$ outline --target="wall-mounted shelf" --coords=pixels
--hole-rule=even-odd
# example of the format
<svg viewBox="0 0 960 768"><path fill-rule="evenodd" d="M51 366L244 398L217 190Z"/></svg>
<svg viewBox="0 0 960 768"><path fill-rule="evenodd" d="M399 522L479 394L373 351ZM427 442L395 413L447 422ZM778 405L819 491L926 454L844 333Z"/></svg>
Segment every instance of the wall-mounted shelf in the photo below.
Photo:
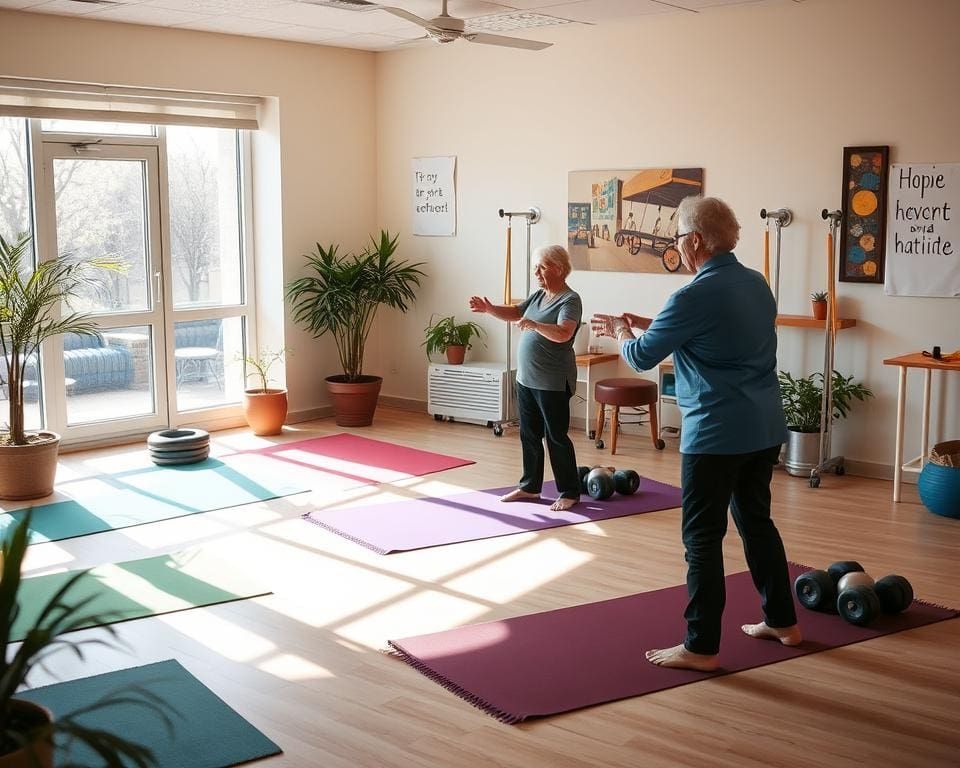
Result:
<svg viewBox="0 0 960 768"><path fill-rule="evenodd" d="M803 315L778 314L776 318L776 326L783 326L825 329L826 320ZM851 319L839 318L837 328L842 329L850 328L856 326L856 319Z"/></svg>

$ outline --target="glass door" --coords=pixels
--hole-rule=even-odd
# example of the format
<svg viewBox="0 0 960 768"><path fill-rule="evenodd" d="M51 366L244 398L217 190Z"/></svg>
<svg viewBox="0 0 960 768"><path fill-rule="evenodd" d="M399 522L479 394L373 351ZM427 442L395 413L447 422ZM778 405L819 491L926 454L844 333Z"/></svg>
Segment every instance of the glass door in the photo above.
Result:
<svg viewBox="0 0 960 768"><path fill-rule="evenodd" d="M41 370L47 378L42 387L48 425L68 440L141 432L167 425L168 417L164 311L164 274L161 256L159 149L155 146L78 141L74 143L43 142L40 198L48 203L37 208L47 212L40 252L42 260L60 256L118 262L121 269L95 269L91 281L66 302L63 310L91 313L103 337L68 334L56 338L43 350Z"/></svg>

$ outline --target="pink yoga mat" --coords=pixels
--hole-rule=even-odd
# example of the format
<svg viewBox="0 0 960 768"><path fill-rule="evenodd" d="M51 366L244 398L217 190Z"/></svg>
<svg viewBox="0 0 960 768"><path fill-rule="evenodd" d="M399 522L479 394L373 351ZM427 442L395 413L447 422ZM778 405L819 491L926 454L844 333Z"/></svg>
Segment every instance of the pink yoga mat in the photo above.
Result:
<svg viewBox="0 0 960 768"><path fill-rule="evenodd" d="M682 615L688 598L685 585L415 637L388 641L393 651L425 675L504 723L516 723L531 717L554 714L614 700L643 695L716 676L757 667L957 617L960 612L917 600L902 614L881 616L870 627L856 627L833 615L796 607L805 642L792 648L773 641L748 638L739 626L761 620L759 599L747 571L726 577L727 595L720 656L721 670L711 673L660 668L645 660L643 650L674 646L684 638L685 626ZM791 579L810 568L791 564Z"/></svg>
<svg viewBox="0 0 960 768"><path fill-rule="evenodd" d="M446 497L431 498L427 497L383 504L316 511L303 515L306 520L382 554L519 533L587 522L592 522L681 506L681 492L677 487L642 477L639 492L630 496L614 495L603 501L596 501L584 495L575 507L565 512L552 512L548 507L558 493L554 482L544 484L542 499L534 502L500 502L499 497L512 490L514 486L462 493Z"/></svg>
<svg viewBox="0 0 960 768"><path fill-rule="evenodd" d="M293 466L319 470L338 476L342 479L364 484L388 482L413 476L419 476L476 463L471 460L421 450L345 433L279 444L243 453L265 455Z"/></svg>

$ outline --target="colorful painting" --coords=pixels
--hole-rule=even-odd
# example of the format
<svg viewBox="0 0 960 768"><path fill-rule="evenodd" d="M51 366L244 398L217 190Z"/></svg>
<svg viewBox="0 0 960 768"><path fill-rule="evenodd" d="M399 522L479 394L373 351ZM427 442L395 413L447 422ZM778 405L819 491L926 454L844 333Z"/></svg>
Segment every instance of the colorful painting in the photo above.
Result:
<svg viewBox="0 0 960 768"><path fill-rule="evenodd" d="M889 146L872 147L845 147L843 155L844 168L843 181L842 231L839 253L839 280L849 282L884 283L884 256L886 213L886 200Z"/></svg>
<svg viewBox="0 0 960 768"><path fill-rule="evenodd" d="M570 172L568 176L568 247L574 269L583 270L664 274L675 272L689 274L682 264L676 245L676 208L685 197L703 193L703 168L659 168L621 171L602 170Z"/></svg>

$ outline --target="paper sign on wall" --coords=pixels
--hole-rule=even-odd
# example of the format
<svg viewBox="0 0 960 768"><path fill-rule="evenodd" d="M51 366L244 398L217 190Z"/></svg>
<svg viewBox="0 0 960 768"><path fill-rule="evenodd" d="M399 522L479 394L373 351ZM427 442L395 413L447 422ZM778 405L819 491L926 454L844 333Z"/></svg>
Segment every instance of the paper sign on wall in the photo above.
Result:
<svg viewBox="0 0 960 768"><path fill-rule="evenodd" d="M889 295L943 297L960 297L960 163L948 164L894 164L890 166L887 225L885 293Z"/></svg>
<svg viewBox="0 0 960 768"><path fill-rule="evenodd" d="M412 231L414 235L441 236L452 236L456 234L456 223L455 156L413 158L412 164L413 198L413 222Z"/></svg>

